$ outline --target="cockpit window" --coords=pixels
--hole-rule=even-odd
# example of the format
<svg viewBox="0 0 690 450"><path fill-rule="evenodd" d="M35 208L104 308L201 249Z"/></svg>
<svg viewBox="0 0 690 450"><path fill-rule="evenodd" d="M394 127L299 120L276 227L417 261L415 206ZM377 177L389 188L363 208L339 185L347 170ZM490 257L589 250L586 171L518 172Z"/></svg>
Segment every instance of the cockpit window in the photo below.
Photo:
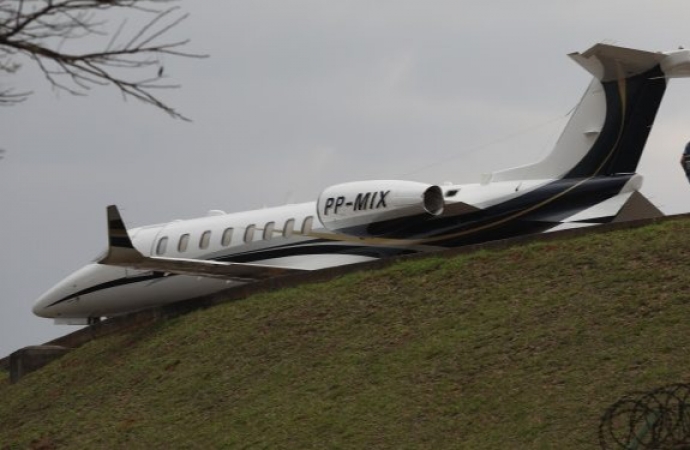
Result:
<svg viewBox="0 0 690 450"><path fill-rule="evenodd" d="M161 255L165 253L167 247L168 237L166 236L167 237L162 237L159 241L156 248L156 253L157 255Z"/></svg>

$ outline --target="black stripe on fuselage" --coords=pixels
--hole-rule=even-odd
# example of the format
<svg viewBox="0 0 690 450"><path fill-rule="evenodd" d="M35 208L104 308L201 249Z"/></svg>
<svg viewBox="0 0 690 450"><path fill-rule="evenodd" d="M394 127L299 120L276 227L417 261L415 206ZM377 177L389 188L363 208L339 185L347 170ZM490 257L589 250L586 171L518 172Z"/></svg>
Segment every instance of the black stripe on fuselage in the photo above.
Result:
<svg viewBox="0 0 690 450"><path fill-rule="evenodd" d="M78 297L103 290L130 284L159 279L168 276L163 272L151 272L146 274L129 277L125 277L98 284L71 294L48 305L48 307L51 307Z"/></svg>
<svg viewBox="0 0 690 450"><path fill-rule="evenodd" d="M326 243L315 244L307 243L297 246L292 246L280 248L270 248L238 254L212 258L217 261L226 262L248 263L284 257L295 256L333 254L343 254L376 258L382 258L405 254L415 253L417 251L402 247L388 247L360 245L354 245L346 243L334 243L330 241Z"/></svg>
<svg viewBox="0 0 690 450"><path fill-rule="evenodd" d="M470 213L451 216L440 216L434 217L422 216L367 224L342 230L344 234L379 236L385 235L386 238L419 240L421 244L430 244L449 247L506 238L518 235L545 231L559 224L555 216L567 217L617 195L633 175L632 174L584 179L566 179L553 181L517 197L487 208Z"/></svg>
<svg viewBox="0 0 690 450"><path fill-rule="evenodd" d="M649 135L666 88L666 80L661 68L657 66L650 70L629 78L602 82L606 100L606 115L603 127L597 139L585 157L566 174L564 178L583 178L600 175L609 175L621 173L634 173Z"/></svg>

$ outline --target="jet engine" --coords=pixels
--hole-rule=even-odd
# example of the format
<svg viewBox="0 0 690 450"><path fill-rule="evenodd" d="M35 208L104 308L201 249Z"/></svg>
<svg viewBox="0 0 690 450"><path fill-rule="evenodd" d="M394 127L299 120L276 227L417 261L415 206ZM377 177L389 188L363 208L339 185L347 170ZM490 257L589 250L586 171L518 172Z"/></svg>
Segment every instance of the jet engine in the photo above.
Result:
<svg viewBox="0 0 690 450"><path fill-rule="evenodd" d="M377 180L346 183L332 186L324 190L320 195L317 202L317 209L320 220L328 230L358 236L380 236L395 235L405 228L441 214L444 209L444 201L441 189L437 186L416 182L392 180Z"/></svg>

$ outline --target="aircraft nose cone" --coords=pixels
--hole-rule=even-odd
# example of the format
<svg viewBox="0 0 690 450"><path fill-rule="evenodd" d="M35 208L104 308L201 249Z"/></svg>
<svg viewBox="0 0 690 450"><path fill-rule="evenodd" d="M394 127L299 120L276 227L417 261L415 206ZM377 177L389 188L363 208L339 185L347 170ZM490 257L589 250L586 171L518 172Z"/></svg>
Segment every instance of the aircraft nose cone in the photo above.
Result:
<svg viewBox="0 0 690 450"><path fill-rule="evenodd" d="M76 310L80 297L87 295L93 287L118 277L123 277L124 269L92 263L78 270L61 281L38 298L35 303L32 309L34 314L40 317L49 318L57 318L80 313Z"/></svg>
<svg viewBox="0 0 690 450"><path fill-rule="evenodd" d="M53 317L47 310L49 305L54 302L58 298L55 294L54 289L50 289L38 298L35 303L32 309L33 314L39 317L49 318Z"/></svg>
<svg viewBox="0 0 690 450"><path fill-rule="evenodd" d="M32 309L33 313L37 316L47 318L54 318L58 316L61 308L60 304L76 294L83 283L81 274L85 272L89 266L86 266L61 281L40 296L36 301Z"/></svg>

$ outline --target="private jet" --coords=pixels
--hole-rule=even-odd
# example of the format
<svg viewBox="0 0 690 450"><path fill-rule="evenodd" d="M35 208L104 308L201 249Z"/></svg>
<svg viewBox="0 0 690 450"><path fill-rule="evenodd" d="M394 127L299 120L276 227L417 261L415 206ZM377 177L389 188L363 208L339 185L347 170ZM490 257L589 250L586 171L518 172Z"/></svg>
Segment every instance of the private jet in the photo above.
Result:
<svg viewBox="0 0 690 450"><path fill-rule="evenodd" d="M36 301L33 311L37 316L55 319L56 323L87 324L109 317L218 292L238 284L336 266L413 253L429 252L486 241L662 214L639 193L643 180L636 170L669 79L690 76L690 51L650 52L599 43L583 53L568 55L594 77L551 151L541 161L484 175L478 184L438 185L399 180L358 181L327 187L313 202L228 214L215 210L205 217L127 229L116 206L107 207L108 249L103 255L58 283Z"/></svg>

